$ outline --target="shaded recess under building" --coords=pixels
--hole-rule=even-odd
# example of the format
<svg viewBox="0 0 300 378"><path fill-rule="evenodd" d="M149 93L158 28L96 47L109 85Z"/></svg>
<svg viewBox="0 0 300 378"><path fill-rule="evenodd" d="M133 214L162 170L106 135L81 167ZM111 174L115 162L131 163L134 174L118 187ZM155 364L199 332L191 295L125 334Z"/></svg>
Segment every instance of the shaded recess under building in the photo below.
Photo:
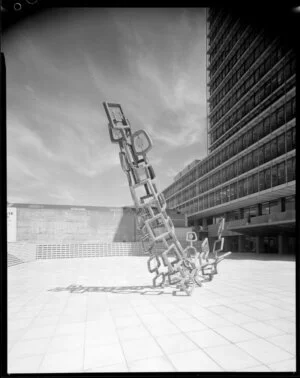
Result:
<svg viewBox="0 0 300 378"><path fill-rule="evenodd" d="M294 254L296 250L295 223L296 135L296 59L294 46L288 43L285 35L275 32L274 28L266 31L261 22L252 23L237 12L232 12L223 8L212 8L207 11L207 80L208 102L208 156L200 161L196 161L181 174L177 174L173 183L163 191L169 208L179 210L187 215L188 223L212 241L217 237L217 220L224 216L226 220L224 233L225 239L225 250L244 252Z"/></svg>

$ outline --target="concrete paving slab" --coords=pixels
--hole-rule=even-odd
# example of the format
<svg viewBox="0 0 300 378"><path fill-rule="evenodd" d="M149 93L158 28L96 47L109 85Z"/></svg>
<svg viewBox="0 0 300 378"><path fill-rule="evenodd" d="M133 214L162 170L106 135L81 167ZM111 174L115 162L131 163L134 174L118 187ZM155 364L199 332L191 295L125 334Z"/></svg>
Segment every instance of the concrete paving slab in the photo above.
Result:
<svg viewBox="0 0 300 378"><path fill-rule="evenodd" d="M8 373L76 372L195 371L295 371L295 262L291 259L282 259L265 256L235 254L232 259L224 260L220 266L219 273L211 282L204 283L202 287L197 287L191 297L178 293L175 288L153 288L151 284L152 276L148 273L146 263L148 257L122 257L70 259L39 261L13 266L8 269Z"/></svg>

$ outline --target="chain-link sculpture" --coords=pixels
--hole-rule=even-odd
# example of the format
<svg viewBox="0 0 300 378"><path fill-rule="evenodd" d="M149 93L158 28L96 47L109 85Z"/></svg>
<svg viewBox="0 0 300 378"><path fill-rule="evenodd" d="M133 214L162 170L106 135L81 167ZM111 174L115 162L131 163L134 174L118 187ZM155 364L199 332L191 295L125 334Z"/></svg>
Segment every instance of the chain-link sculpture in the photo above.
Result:
<svg viewBox="0 0 300 378"><path fill-rule="evenodd" d="M152 147L152 142L146 131L140 129L132 134L130 122L126 119L120 104L103 102L104 107L109 123L109 131L111 142L119 144L120 150L119 155L121 166L127 177L130 190L136 209L137 223L142 235L141 240L145 253L149 254L147 265L150 273L155 273L153 280L153 286L175 285L190 296L196 284L201 286L203 281L211 280L214 274L217 274L217 264L225 258L231 251L218 258L218 252L223 250L224 239L221 235L224 228L224 218L220 223L218 231L218 239L215 241L211 259L209 255L209 247L207 238L202 244L201 253L196 250L193 244L198 238L195 232L187 232L187 240L191 245L183 249L176 236L173 223L166 211L166 202L162 193L158 192L155 182L155 176L154 171L146 155Z"/></svg>

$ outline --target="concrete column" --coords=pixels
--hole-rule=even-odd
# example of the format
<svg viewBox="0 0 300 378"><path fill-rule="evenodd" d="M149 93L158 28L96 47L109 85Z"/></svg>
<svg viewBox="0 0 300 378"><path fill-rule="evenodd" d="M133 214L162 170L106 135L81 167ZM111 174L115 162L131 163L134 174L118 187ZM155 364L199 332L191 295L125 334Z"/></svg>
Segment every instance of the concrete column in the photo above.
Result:
<svg viewBox="0 0 300 378"><path fill-rule="evenodd" d="M278 237L277 242L278 240L278 254L289 254L288 247L288 238L286 233L281 233L283 234L279 234Z"/></svg>
<svg viewBox="0 0 300 378"><path fill-rule="evenodd" d="M263 253L263 240L261 236L257 236L255 237L256 247L256 254Z"/></svg>
<svg viewBox="0 0 300 378"><path fill-rule="evenodd" d="M238 252L245 252L245 240L243 235L239 235L238 238Z"/></svg>

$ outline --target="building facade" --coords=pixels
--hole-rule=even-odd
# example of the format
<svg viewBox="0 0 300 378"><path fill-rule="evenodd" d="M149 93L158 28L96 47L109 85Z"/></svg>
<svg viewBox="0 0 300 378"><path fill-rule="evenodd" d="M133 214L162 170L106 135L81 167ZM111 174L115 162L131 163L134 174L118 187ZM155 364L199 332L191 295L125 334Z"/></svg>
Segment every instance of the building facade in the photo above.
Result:
<svg viewBox="0 0 300 378"><path fill-rule="evenodd" d="M238 16L223 9L212 9L207 12L207 43L208 109L208 156L196 164L172 183L164 192L169 208L179 210L187 215L189 225L193 225L196 230L205 230L212 241L216 236L216 223L220 217L225 216L225 249L233 251L264 253L294 254L296 249L295 226L296 118L296 62L295 51L281 40L280 36L268 36L263 30L242 21Z"/></svg>

